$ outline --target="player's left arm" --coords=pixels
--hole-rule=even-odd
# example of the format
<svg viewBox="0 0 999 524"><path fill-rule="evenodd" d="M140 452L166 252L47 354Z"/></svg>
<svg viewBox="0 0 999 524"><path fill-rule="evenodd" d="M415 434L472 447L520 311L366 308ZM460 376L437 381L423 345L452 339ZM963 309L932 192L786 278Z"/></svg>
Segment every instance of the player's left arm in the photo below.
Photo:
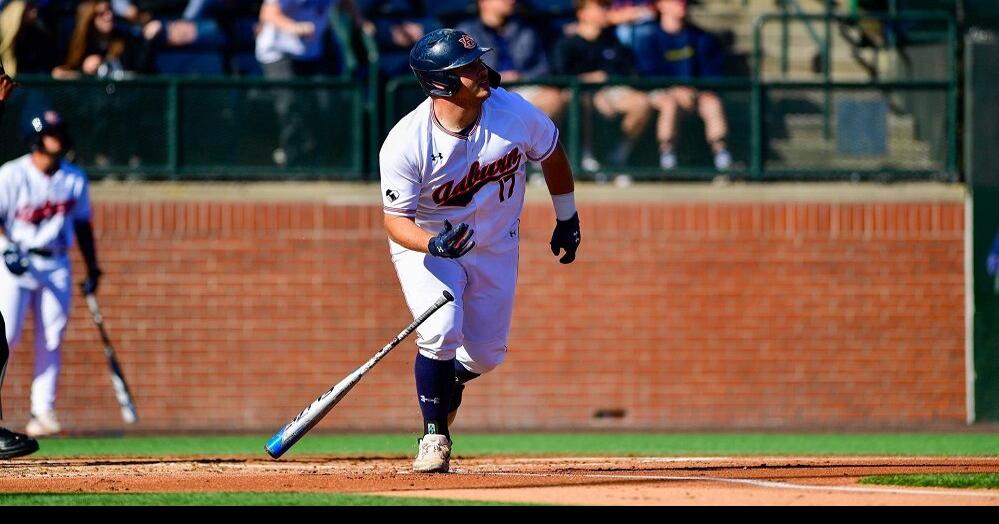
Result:
<svg viewBox="0 0 999 524"><path fill-rule="evenodd" d="M579 219L574 200L574 182L570 165L562 146L559 142L550 155L541 162L542 169L546 183L552 198L556 214L556 224L550 244L554 255L559 256L560 251L564 250L565 254L558 260L564 264L571 263L575 258L576 252L581 240Z"/></svg>
<svg viewBox="0 0 999 524"><path fill-rule="evenodd" d="M81 284L81 289L85 295L95 293L102 273L97 263L96 247L91 220L75 220L73 223L75 235L86 267L86 278Z"/></svg>
<svg viewBox="0 0 999 524"><path fill-rule="evenodd" d="M84 295L92 294L96 292L102 272L98 266L95 239L91 219L91 211L89 195L89 184L84 181L76 203L73 209L72 214L74 233L86 267L86 279L79 284Z"/></svg>

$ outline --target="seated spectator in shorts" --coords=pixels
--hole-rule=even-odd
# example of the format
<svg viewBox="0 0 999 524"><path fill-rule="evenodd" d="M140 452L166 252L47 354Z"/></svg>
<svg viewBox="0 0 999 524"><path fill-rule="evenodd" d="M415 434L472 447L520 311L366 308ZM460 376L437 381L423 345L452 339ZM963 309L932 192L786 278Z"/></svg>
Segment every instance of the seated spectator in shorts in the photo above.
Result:
<svg viewBox="0 0 999 524"><path fill-rule="evenodd" d="M47 73L58 63L59 59L56 43L56 27L50 13L45 10L47 0L9 0L0 4L0 58L8 75Z"/></svg>
<svg viewBox="0 0 999 524"><path fill-rule="evenodd" d="M137 69L137 54L140 47L137 35L116 18L108 0L82 1L77 8L76 25L71 36L66 61L52 70L53 77L59 79L75 79L82 75L114 78L118 79L126 77Z"/></svg>
<svg viewBox="0 0 999 524"><path fill-rule="evenodd" d="M657 0L656 5L660 13L660 26L658 31L636 42L636 62L639 72L646 76L661 76L674 78L681 82L687 79L709 78L722 76L725 59L725 52L715 37L687 21L687 0ZM684 86L675 86L650 92L651 103L660 113L657 128L657 137L660 148L660 167L665 170L676 168L675 142L678 113L682 110L687 113L697 112L704 122L706 138L713 151L715 167L720 170L729 169L732 160L726 146L727 123L721 98L715 92Z"/></svg>
<svg viewBox="0 0 999 524"><path fill-rule="evenodd" d="M551 73L551 68L541 36L537 30L525 24L513 15L516 5L515 0L478 0L479 18L458 24L456 28L465 32L472 36L480 46L493 48L493 51L483 56L483 60L491 67L500 73L504 82L515 82L528 81ZM511 89L553 118L561 112L565 104L565 97L560 89L549 86L524 86Z"/></svg>
<svg viewBox="0 0 999 524"><path fill-rule="evenodd" d="M414 44L427 33L442 27L440 21L425 15L422 0L393 0L378 3L376 10L366 14L374 20L374 35L379 51L379 66L383 75L390 77L411 75L409 64L409 54Z"/></svg>
<svg viewBox="0 0 999 524"><path fill-rule="evenodd" d="M609 0L574 0L577 21L574 35L565 37L556 44L555 55L556 70L558 74L579 76L583 81L602 83L612 76L623 76L635 74L632 52L620 43L609 23L608 16ZM606 118L623 115L621 126L624 137L610 156L611 164L622 165L626 162L635 142L645 128L651 113L651 107L646 94L627 86L620 85L601 88L593 94L592 106ZM584 168L594 170L600 167L592 155L592 149L587 143L583 155ZM584 134L584 142L592 141L592 125Z"/></svg>

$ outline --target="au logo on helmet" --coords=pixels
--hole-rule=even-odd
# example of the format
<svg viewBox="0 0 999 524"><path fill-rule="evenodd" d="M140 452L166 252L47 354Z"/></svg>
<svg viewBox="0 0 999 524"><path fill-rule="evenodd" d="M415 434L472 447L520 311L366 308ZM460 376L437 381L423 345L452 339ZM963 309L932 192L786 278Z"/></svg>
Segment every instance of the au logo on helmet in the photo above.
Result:
<svg viewBox="0 0 999 524"><path fill-rule="evenodd" d="M459 38L459 42L467 49L473 49L476 47L476 43L474 39L470 36L466 34Z"/></svg>
<svg viewBox="0 0 999 524"><path fill-rule="evenodd" d="M45 129L46 125L51 126L61 126L61 120L60 115L55 111L49 110L44 112L42 116L33 118L31 122L31 125L35 132L41 132Z"/></svg>

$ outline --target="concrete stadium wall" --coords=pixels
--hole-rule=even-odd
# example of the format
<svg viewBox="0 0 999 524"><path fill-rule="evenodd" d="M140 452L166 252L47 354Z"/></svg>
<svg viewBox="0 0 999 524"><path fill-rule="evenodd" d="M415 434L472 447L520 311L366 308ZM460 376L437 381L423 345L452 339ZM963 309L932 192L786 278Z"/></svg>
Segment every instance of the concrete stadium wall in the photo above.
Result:
<svg viewBox="0 0 999 524"><path fill-rule="evenodd" d="M865 203L610 203L582 205L583 243L576 264L560 266L547 248L553 222L550 203L528 203L523 220L519 287L508 360L500 369L470 384L455 429L587 429L892 428L960 424L965 420L964 208L959 202ZM383 345L410 321L388 253L379 207L316 203L97 202L95 222L105 274L100 301L142 416L138 431L273 431ZM67 337L58 408L69 431L115 430L121 427L98 337L81 300L75 299ZM330 430L419 430L412 372L415 347L409 339L376 368L319 427ZM30 332L15 350L2 397L7 426L20 427L27 419L33 338Z"/></svg>

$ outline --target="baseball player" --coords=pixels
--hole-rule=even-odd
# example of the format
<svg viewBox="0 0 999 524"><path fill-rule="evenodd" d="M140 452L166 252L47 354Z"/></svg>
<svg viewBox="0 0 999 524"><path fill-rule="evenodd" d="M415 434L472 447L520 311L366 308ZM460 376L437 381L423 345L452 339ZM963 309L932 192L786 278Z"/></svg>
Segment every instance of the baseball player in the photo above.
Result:
<svg viewBox="0 0 999 524"><path fill-rule="evenodd" d="M81 284L85 292L95 292L101 273L97 263L91 219L91 210L87 177L81 169L62 158L70 142L62 118L52 109L28 114L23 134L29 153L0 166L0 221L4 229L3 256L7 271L0 270L0 311L6 320L6 341L11 348L17 344L28 309L32 311L35 324L35 355L34 378L31 389L31 419L26 427L26 434L33 437L55 434L61 429L54 410L60 362L60 349L67 323L71 294L71 274L68 250L76 237L87 268L87 277Z"/></svg>
<svg viewBox="0 0 999 524"><path fill-rule="evenodd" d="M525 164L529 161L540 162L555 207L556 225L551 241L552 252L564 263L573 262L580 239L579 221L574 202L572 172L558 139L558 129L546 115L519 96L499 87L500 75L480 60L491 49L480 47L470 35L454 29L441 29L425 35L412 49L409 64L429 98L397 123L383 143L379 158L385 221L392 259L408 306L416 317L447 289L456 299L435 313L417 330L416 389L424 423L414 470L418 472L448 472L452 444L448 427L454 420L465 383L497 367L505 358L518 268L519 221L525 194Z"/></svg>
<svg viewBox="0 0 999 524"><path fill-rule="evenodd" d="M0 459L8 459L28 455L37 451L39 447L36 440L25 435L0 427ZM2 64L0 64L0 121L2 121L6 100L16 85L10 77L5 74ZM9 353L9 348L5 338L0 341L0 390L4 380ZM0 419L2 419L2 402L0 402ZM0 326L4 325L3 318L0 314Z"/></svg>

